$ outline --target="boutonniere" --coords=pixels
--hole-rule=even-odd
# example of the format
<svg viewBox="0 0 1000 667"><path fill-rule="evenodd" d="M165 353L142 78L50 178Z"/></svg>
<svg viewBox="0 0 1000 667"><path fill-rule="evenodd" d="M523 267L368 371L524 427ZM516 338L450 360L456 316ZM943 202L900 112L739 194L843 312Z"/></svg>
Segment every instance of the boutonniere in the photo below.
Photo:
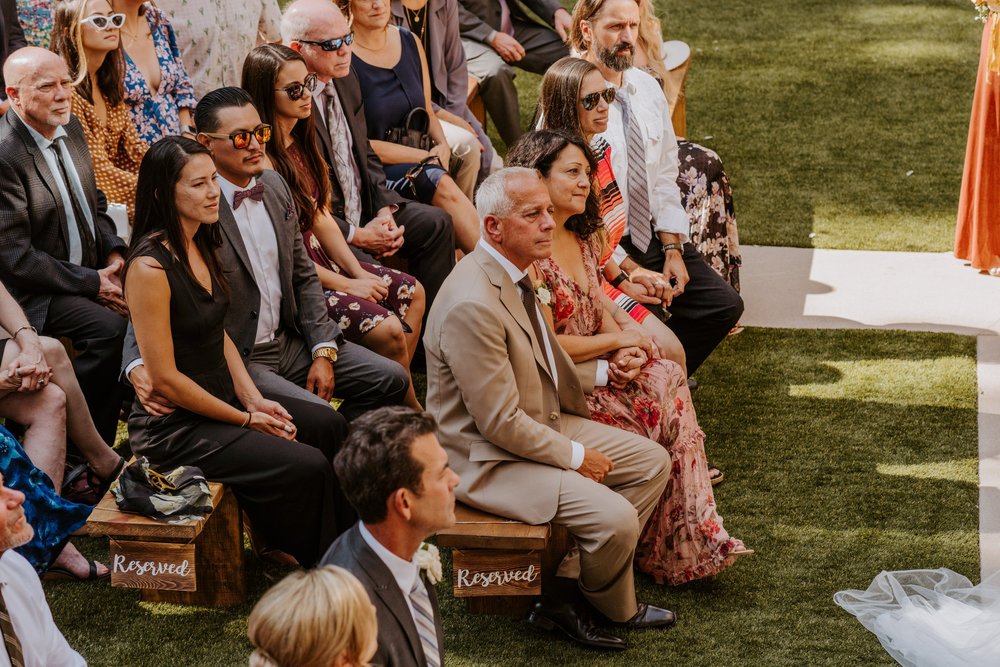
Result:
<svg viewBox="0 0 1000 667"><path fill-rule="evenodd" d="M547 287L543 281L536 281L534 284L534 288L535 296L542 305L549 306L551 302L551 294Z"/></svg>
<svg viewBox="0 0 1000 667"><path fill-rule="evenodd" d="M424 542L420 546L414 555L414 560L429 582L433 585L442 580L443 576L442 564L438 548L435 545Z"/></svg>

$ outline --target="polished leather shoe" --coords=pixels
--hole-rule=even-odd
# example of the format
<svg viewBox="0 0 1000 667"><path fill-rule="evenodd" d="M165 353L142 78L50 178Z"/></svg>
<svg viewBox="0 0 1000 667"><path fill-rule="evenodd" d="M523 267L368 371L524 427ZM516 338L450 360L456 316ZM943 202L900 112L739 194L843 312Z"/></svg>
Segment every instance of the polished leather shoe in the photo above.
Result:
<svg viewBox="0 0 1000 667"><path fill-rule="evenodd" d="M572 603L564 602L538 601L534 606L529 614L527 621L530 625L545 630L558 629L574 641L590 648L609 650L623 650L627 648L627 644L623 639L607 633L593 625L589 620L585 619Z"/></svg>
<svg viewBox="0 0 1000 667"><path fill-rule="evenodd" d="M633 629L650 628L667 628L673 626L676 621L676 616L672 611L644 603L639 602L638 605L638 611L632 618L624 622L616 624L625 627Z"/></svg>

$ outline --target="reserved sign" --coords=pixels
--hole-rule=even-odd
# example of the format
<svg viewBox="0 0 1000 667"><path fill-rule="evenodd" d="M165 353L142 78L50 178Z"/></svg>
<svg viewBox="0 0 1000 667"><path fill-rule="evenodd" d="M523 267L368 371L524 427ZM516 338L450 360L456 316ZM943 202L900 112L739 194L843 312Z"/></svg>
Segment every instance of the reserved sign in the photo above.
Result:
<svg viewBox="0 0 1000 667"><path fill-rule="evenodd" d="M133 588L156 589L178 591L196 591L195 552L195 545L133 541L123 541L111 540L110 545L112 586Z"/></svg>
<svg viewBox="0 0 1000 667"><path fill-rule="evenodd" d="M452 553L453 567L453 594L457 597L513 596L524 595L539 595L541 591L541 557L539 551L477 550L464 550L454 549Z"/></svg>

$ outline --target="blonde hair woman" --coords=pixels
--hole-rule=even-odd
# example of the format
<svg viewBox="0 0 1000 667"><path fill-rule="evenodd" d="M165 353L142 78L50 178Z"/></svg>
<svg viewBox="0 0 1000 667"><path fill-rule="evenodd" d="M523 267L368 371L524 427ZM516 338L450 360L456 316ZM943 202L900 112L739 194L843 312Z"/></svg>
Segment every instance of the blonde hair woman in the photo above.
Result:
<svg viewBox="0 0 1000 667"><path fill-rule="evenodd" d="M348 570L331 565L311 570L301 570L292 573L268 591L255 606L248 620L248 636L255 648L249 660L250 667L361 667L367 665L376 652L377 625L375 609L360 582Z"/></svg>

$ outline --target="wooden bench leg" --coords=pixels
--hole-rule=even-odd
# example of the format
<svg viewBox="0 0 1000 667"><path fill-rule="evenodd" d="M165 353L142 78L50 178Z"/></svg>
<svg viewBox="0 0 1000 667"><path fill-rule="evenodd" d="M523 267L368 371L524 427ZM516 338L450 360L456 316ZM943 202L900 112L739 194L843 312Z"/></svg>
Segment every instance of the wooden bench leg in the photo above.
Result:
<svg viewBox="0 0 1000 667"><path fill-rule="evenodd" d="M144 601L218 607L227 607L242 603L246 600L246 582L243 549L242 525L236 499L231 490L226 489L221 501L215 509L205 527L196 540L196 568L198 591L186 592L150 589L141 589L141 597Z"/></svg>

